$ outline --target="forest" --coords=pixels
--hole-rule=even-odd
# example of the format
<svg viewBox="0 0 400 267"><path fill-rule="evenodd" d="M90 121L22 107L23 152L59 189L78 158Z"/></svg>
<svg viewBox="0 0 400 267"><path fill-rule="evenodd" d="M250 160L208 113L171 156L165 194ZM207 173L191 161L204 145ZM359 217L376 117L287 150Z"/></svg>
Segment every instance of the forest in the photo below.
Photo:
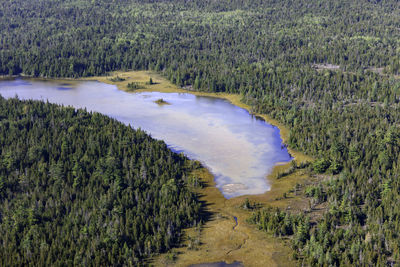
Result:
<svg viewBox="0 0 400 267"><path fill-rule="evenodd" d="M37 101L21 101L15 98L7 100L0 98L0 266L26 266L30 265L47 266L97 266L101 265L118 266L141 266L149 256L163 252L180 243L182 228L194 226L200 221L201 207L192 189L194 180L189 172L200 165L183 156L170 151L164 142L153 139L144 132L132 128L103 115Z"/></svg>
<svg viewBox="0 0 400 267"><path fill-rule="evenodd" d="M294 256L302 263L310 265L372 265L383 266L400 263L400 183L399 179L400 157L400 75L400 2L395 0L309 0L264 1L258 0L191 0L144 0L130 1L126 0L104 1L60 0L12 1L0 0L0 74L45 77L75 77L101 75L114 70L142 69L160 72L175 84L200 91L237 93L257 112L268 114L290 128L289 146L317 158L312 165L314 173L325 177L316 188L306 192L315 203L325 203L328 208L321 219L316 222L309 221L306 213L296 214L268 209L255 212L253 220L261 229L274 234L292 237ZM287 227L281 230L282 221L287 222Z"/></svg>

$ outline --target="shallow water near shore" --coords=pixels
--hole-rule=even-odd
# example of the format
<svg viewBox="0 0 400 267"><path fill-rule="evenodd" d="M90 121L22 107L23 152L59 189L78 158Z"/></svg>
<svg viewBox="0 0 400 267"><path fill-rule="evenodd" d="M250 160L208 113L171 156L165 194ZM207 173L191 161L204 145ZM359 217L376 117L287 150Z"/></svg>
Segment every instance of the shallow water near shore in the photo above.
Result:
<svg viewBox="0 0 400 267"><path fill-rule="evenodd" d="M91 81L79 82L75 81L67 82L16 79L0 81L0 94L6 98L17 96L21 99L31 99L47 101L103 113L135 128L141 128L157 139L164 140L172 150L186 154L189 158L201 161L215 176L216 185L227 198L250 194L262 194L270 188L266 177L277 163L291 160L286 148L282 146L282 141L279 134L279 129L251 115L245 110L234 105L223 99L199 96L186 93L162 93L156 92L128 93L120 90L114 85ZM161 98L170 105L159 105L155 102Z"/></svg>

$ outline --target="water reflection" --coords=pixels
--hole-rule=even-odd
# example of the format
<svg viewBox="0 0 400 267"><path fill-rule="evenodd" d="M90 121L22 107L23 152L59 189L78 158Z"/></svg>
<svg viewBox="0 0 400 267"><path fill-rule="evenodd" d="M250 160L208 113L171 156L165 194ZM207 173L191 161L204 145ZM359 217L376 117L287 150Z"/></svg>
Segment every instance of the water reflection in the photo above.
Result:
<svg viewBox="0 0 400 267"><path fill-rule="evenodd" d="M67 105L103 113L135 127L139 127L149 133L155 138L164 140L172 150L179 152L183 152L191 158L199 160L205 164L215 176L217 186L227 198L248 194L259 194L268 190L269 186L266 177L276 163L291 160L286 148L282 147L278 129L251 115L245 110L235 106L222 99L196 96L188 94L150 92L134 94L128 93L118 90L115 86L97 82L81 82L73 86L60 83L18 79L11 81L0 81L0 94L7 98L17 95L21 99L29 99L46 100L50 102ZM161 98L172 105L157 105L154 101Z"/></svg>

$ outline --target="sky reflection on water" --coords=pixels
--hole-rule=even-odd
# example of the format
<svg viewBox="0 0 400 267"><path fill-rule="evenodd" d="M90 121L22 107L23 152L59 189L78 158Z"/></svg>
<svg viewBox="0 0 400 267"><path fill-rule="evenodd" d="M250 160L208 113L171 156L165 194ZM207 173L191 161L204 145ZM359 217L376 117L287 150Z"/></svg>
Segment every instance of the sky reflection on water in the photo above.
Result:
<svg viewBox="0 0 400 267"><path fill-rule="evenodd" d="M223 193L226 198L249 194L260 194L270 189L266 177L276 163L291 160L286 148L281 148L282 143L278 129L251 115L245 110L231 104L227 101L222 99L196 96L188 94L150 92L133 94L121 91L115 86L97 82L83 82L68 84L54 82L16 79L17 80L0 81L0 94L6 98L17 96L21 99L47 100L53 103L63 104L98 112L108 115L136 128L140 128L148 132L152 137L164 140L173 151L183 152L190 158L199 160L205 164L215 176L217 186ZM161 97L172 105L159 105L153 102Z"/></svg>

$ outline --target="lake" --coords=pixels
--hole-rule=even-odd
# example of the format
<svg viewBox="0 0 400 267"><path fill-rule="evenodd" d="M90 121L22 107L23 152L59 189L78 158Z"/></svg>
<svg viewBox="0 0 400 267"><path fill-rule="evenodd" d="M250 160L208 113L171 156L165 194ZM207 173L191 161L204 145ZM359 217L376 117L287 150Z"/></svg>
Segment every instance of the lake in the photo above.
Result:
<svg viewBox="0 0 400 267"><path fill-rule="evenodd" d="M6 98L17 96L21 99L34 99L81 108L85 108L89 111L96 111L114 118L135 128L141 128L157 139L164 140L171 149L176 152L182 152L190 158L201 161L214 175L217 186L226 198L250 194L260 194L271 189L266 177L277 163L290 161L291 158L286 148L282 146L279 129L252 115L244 109L238 107L223 99L198 96L187 93L161 93L157 92L129 93L119 90L116 86L93 81L71 82L63 82L40 80L14 79L0 81L0 94ZM162 106L154 102L160 98L169 103Z"/></svg>

